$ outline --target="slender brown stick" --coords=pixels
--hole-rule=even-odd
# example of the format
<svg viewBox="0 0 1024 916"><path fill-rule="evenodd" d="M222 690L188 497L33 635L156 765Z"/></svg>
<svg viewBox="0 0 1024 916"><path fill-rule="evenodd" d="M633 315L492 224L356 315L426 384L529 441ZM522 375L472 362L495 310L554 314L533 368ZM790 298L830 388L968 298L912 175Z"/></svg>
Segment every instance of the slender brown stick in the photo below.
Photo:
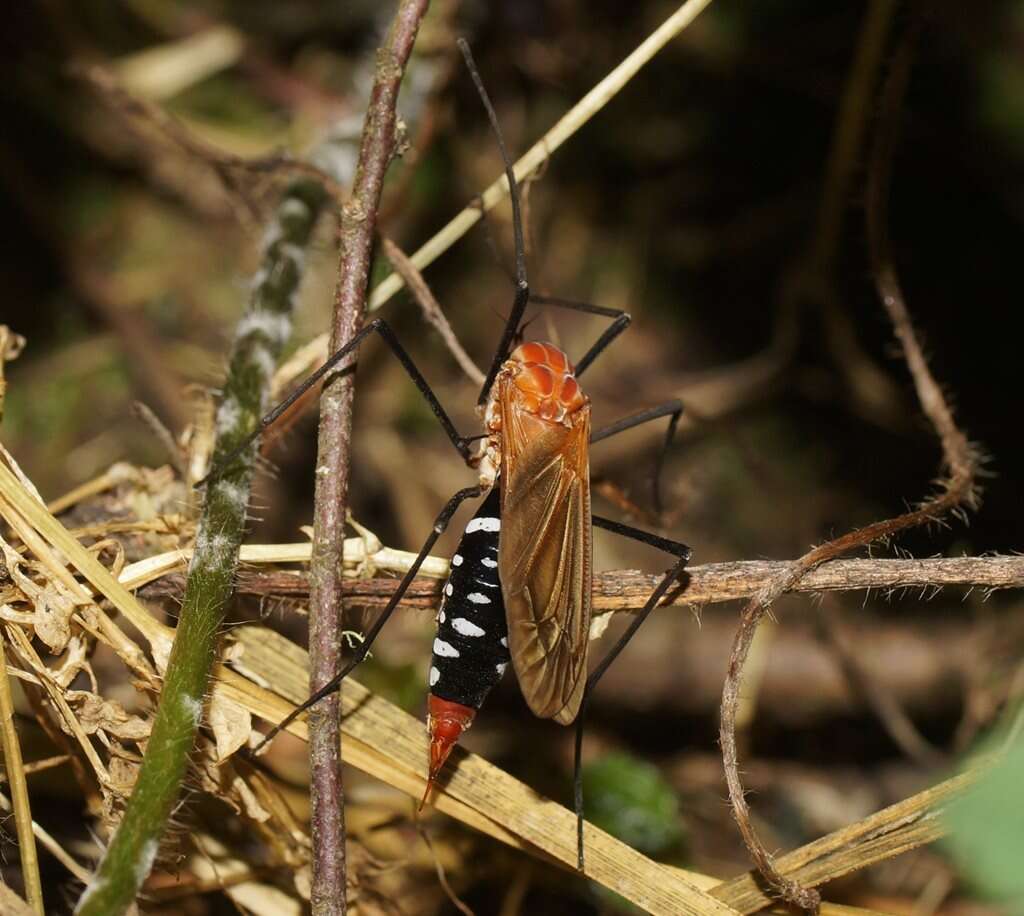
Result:
<svg viewBox="0 0 1024 916"><path fill-rule="evenodd" d="M802 593L877 590L886 595L902 590L917 590L931 595L936 589L948 587L977 588L987 592L1000 589L1024 588L1024 555L920 559L834 559L805 574L790 590ZM749 598L790 568L790 561L741 561L688 567L680 587L669 592L660 607L677 606L695 607ZM629 569L595 572L591 600L596 614L638 610L662 577ZM255 595L306 598L309 592L309 577L290 570L260 572L244 567L237 576L239 591ZM384 607L400 580L381 577L366 579L345 579L343 589L345 598L366 607ZM444 578L417 577L399 604L400 608L436 609L442 594ZM164 575L164 584L145 585L145 596L180 595L181 584Z"/></svg>
<svg viewBox="0 0 1024 916"><path fill-rule="evenodd" d="M782 874L752 825L739 772L735 724L743 669L759 622L778 597L795 586L809 571L847 551L936 519L963 506L973 507L977 500L975 481L979 457L953 419L951 411L923 356L907 312L888 248L885 230L887 197L893 139L902 98L909 75L910 49L905 43L897 56L886 88L869 181L867 215L872 262L878 291L898 338L921 405L940 438L947 477L939 482L939 492L926 500L916 510L861 528L820 546L793 562L787 570L765 583L743 609L722 693L720 739L730 799L742 836L762 876L779 896L807 910L816 911L821 895Z"/></svg>
<svg viewBox="0 0 1024 916"><path fill-rule="evenodd" d="M375 77L363 129L359 158L350 199L342 207L340 234L341 253L332 327L331 353L346 344L360 328L364 317L377 213L384 177L396 147L396 101L403 72L428 4L427 0L403 0L377 57ZM339 622L343 612L341 559L343 548L350 465L354 358L349 358L324 385L321 402L314 512L314 533L310 574L310 691L315 692L331 680L340 668ZM312 810L313 884L311 900L313 914L344 914L346 910L346 875L339 697L334 693L310 710L310 747Z"/></svg>
<svg viewBox="0 0 1024 916"><path fill-rule="evenodd" d="M405 253L388 237L382 235L382 244L385 255L417 301L426 320L437 330L453 357L470 380L478 387L483 384L485 376L468 355L455 334L442 309L420 272Z"/></svg>

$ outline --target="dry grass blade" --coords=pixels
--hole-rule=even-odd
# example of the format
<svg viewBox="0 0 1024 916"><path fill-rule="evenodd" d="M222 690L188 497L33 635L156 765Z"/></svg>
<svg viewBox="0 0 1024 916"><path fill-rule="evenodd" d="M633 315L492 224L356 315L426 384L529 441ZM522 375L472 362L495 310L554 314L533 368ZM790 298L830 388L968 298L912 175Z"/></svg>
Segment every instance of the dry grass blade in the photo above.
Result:
<svg viewBox="0 0 1024 916"><path fill-rule="evenodd" d="M156 621L127 589L117 581L95 556L91 553L42 505L30 493L7 466L0 462L0 493L30 524L37 534L50 545L60 551L76 571L86 579L101 595L108 600L136 627L156 651L168 651L173 631Z"/></svg>
<svg viewBox="0 0 1024 916"><path fill-rule="evenodd" d="M6 662L6 648L4 639L0 634L0 742L2 746L5 771L11 790L23 877L30 907L40 914L44 912L43 896L33 829L30 803L20 744L13 720L14 711Z"/></svg>
<svg viewBox="0 0 1024 916"><path fill-rule="evenodd" d="M893 857L940 838L947 831L939 816L942 806L977 779L977 773L968 773L947 780L778 858L774 864L783 875L805 886L816 886ZM763 881L755 870L711 888L711 894L744 913L753 913L772 903L774 898L765 891Z"/></svg>
<svg viewBox="0 0 1024 916"><path fill-rule="evenodd" d="M444 773L443 791L436 798L435 807L511 845L541 853L573 869L576 861L574 813L539 795L504 772L473 755L457 750ZM342 697L343 759L418 799L425 788L427 741L423 724L381 698L373 695L350 678L343 683ZM587 876L614 891L650 913L677 914L728 913L731 909L626 845L588 824L586 830ZM292 703L279 699L234 672L224 671L221 684L233 699L246 705L256 714L275 721L307 696L306 652L263 627L241 627L232 632L243 651L235 664L256 681L269 682ZM306 727L300 720L291 731L304 737Z"/></svg>
<svg viewBox="0 0 1024 916"><path fill-rule="evenodd" d="M34 910L28 905L12 890L4 884L0 882L0 910L9 916L32 916Z"/></svg>

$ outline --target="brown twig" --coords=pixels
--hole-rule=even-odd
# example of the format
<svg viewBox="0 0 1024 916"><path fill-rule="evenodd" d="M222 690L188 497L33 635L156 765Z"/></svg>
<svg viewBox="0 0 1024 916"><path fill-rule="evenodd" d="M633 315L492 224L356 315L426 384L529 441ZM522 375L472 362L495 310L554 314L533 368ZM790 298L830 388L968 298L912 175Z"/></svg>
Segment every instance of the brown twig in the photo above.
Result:
<svg viewBox="0 0 1024 916"><path fill-rule="evenodd" d="M351 198L342 207L340 234L341 253L332 327L331 353L353 338L363 321L377 215L383 181L396 147L396 102L403 72L428 4L426 0L402 0L377 59L374 82L367 111ZM313 551L310 572L310 688L313 693L334 678L340 663L339 623L343 612L341 557L343 548L350 464L354 358L349 358L323 386L316 472ZM311 901L314 914L342 914L346 913L345 840L340 747L340 701L336 693L310 709L310 750L312 806L313 885Z"/></svg>
<svg viewBox="0 0 1024 916"><path fill-rule="evenodd" d="M477 386L482 386L485 376L465 351L451 327L438 302L420 272L405 253L388 236L382 236L382 245L386 256L395 271L402 279L419 305L427 322L436 329L455 360L470 380Z"/></svg>
<svg viewBox="0 0 1024 916"><path fill-rule="evenodd" d="M792 585L790 591L805 593L874 590L890 593L905 589L932 589L946 587L980 588L989 591L999 589L1024 588L1024 555L920 559L834 559L808 572ZM663 606L700 606L750 598L791 569L789 561L741 561L688 567L680 588L669 591ZM661 577L632 569L596 572L593 583L593 606L595 613L634 611L641 607ZM305 598L309 592L309 577L294 571L255 572L250 566L238 572L238 590L254 595ZM345 598L357 604L374 607L385 605L399 582L397 578L345 579L341 587ZM436 609L442 593L444 579L422 577L415 579L398 607L409 609ZM168 587L146 586L146 597L178 593L178 586L170 583Z"/></svg>
<svg viewBox="0 0 1024 916"><path fill-rule="evenodd" d="M976 505L975 477L978 467L978 455L957 427L943 395L930 370L915 336L890 256L884 227L893 135L902 97L909 74L910 48L905 44L895 61L886 90L869 181L867 214L872 263L879 295L889 315L923 409L940 438L948 477L939 481L939 492L926 500L916 510L861 528L820 546L793 562L787 570L765 583L743 609L722 694L720 736L724 766L731 804L744 841L763 877L780 897L806 910L815 911L820 903L819 893L782 874L752 825L739 771L735 725L743 668L759 623L776 598L792 588L813 568L850 550L934 520L951 511Z"/></svg>
<svg viewBox="0 0 1024 916"><path fill-rule="evenodd" d="M465 916L475 916L474 912L455 892L448 880L444 865L437 853L427 831L421 822L416 818L416 828L418 833L426 846L433 861L438 881L446 896L455 908Z"/></svg>

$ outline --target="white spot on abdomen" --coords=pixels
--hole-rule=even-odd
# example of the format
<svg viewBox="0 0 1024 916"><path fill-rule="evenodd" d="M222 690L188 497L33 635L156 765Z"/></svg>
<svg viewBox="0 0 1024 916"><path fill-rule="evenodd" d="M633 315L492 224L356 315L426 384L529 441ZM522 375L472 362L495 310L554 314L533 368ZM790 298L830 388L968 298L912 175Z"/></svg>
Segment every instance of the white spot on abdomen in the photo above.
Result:
<svg viewBox="0 0 1024 916"><path fill-rule="evenodd" d="M466 535L477 531L494 532L500 531L501 523L499 518L487 517L480 517L470 520L465 530Z"/></svg>
<svg viewBox="0 0 1024 916"><path fill-rule="evenodd" d="M459 635L470 637L477 637L485 635L485 630L467 619L462 617L452 619L452 626Z"/></svg>
<svg viewBox="0 0 1024 916"><path fill-rule="evenodd" d="M491 568L497 568L498 564L495 560L486 557L481 559L482 564L486 567Z"/></svg>
<svg viewBox="0 0 1024 916"><path fill-rule="evenodd" d="M461 566L463 562L463 557L459 554L455 554L451 560L451 565L455 567Z"/></svg>
<svg viewBox="0 0 1024 916"><path fill-rule="evenodd" d="M450 597L453 593L454 589L452 584L448 583L445 587L445 594Z"/></svg>
<svg viewBox="0 0 1024 916"><path fill-rule="evenodd" d="M440 672L436 667L432 666L429 672L429 684L431 688L436 685L440 677Z"/></svg>
<svg viewBox="0 0 1024 916"><path fill-rule="evenodd" d="M442 657L457 658L461 656L459 652L454 646L439 638L435 638L433 645L433 650L434 654Z"/></svg>
<svg viewBox="0 0 1024 916"><path fill-rule="evenodd" d="M496 665L496 671L499 677L503 676L507 668L508 663L500 663Z"/></svg>
<svg viewBox="0 0 1024 916"><path fill-rule="evenodd" d="M507 639L507 637L502 637L500 641L501 645L507 648L508 644Z"/></svg>
<svg viewBox="0 0 1024 916"><path fill-rule="evenodd" d="M490 604L492 600L480 592L472 592L467 595L467 600L475 604Z"/></svg>

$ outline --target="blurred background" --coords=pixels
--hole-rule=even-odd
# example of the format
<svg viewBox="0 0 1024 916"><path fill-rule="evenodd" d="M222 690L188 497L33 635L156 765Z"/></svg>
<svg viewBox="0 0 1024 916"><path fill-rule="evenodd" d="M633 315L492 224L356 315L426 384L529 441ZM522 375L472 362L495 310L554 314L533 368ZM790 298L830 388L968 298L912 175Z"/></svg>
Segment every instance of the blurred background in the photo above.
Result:
<svg viewBox="0 0 1024 916"><path fill-rule="evenodd" d="M811 544L897 512L929 493L940 459L873 287L866 254L864 188L880 80L908 28L921 29L895 160L889 226L897 268L932 366L967 434L991 456L982 505L969 524L915 531L873 555L972 555L1023 549L1018 310L1024 291L1018 256L1024 221L1024 4L715 2L549 161L523 191L533 289L632 312L633 325L586 375L596 426L675 396L689 409L663 471L664 517L654 516L649 482L662 427L656 423L594 446L595 510L687 541L697 563L798 556ZM7 11L3 43L0 201L9 222L0 267L5 298L1 317L28 345L8 370L2 441L49 500L121 463L166 465L168 452L131 406L142 400L177 438L192 424L221 380L230 341L259 261L259 239L285 180L273 172L214 167L179 141L179 130L205 148L243 157L306 153L330 135L358 137L374 55L394 4L129 0L102 3L47 1ZM1019 594L943 593L785 598L767 627L748 686L741 756L757 824L771 849L792 849L942 779L1019 693L1024 610ZM674 4L529 0L495 3L435 2L417 44L399 104L410 147L389 171L379 229L411 253L500 174L500 157L453 38L470 40L511 151L518 156L672 12ZM724 798L717 738L719 697L738 606L656 613L604 680L589 719L588 794L611 828L620 812L626 841L677 864L727 877L749 867ZM473 481L394 358L374 340L360 355L351 511L388 545L417 551L444 499ZM500 206L424 274L468 354L486 370L512 298L510 212ZM477 913L606 911L618 904L437 817L453 886ZM827 897L891 913L996 913L988 887L941 848L926 848L828 886ZM494 695L465 743L542 792L569 800L571 733L530 717L511 678ZM315 402L265 454L277 469L258 478L250 542L298 542L311 517L316 418ZM391 322L463 433L476 431L475 389L404 290L378 312ZM422 712L432 615L406 613L387 627L360 679L416 714ZM384 861L403 856L408 802L353 772L350 793L354 837ZM335 220L322 218L307 264L293 347L327 329L336 267ZM910 747L894 738L843 664L837 644L910 716L922 741ZM535 309L529 332L581 355L606 324L590 317ZM663 555L599 531L595 536L595 568L664 570ZM294 639L304 639L304 607L239 600L233 620L265 618ZM171 131L81 76L98 61L132 94L175 118ZM420 868L403 912L455 912L429 867ZM57 788L41 789L40 820L55 827L80 811ZM233 912L225 896L154 902L153 912ZM277 761L301 785L304 748L296 742ZM356 147L334 144L342 173ZM449 554L458 535L447 534L436 553ZM390 272L379 256L374 281Z"/></svg>

